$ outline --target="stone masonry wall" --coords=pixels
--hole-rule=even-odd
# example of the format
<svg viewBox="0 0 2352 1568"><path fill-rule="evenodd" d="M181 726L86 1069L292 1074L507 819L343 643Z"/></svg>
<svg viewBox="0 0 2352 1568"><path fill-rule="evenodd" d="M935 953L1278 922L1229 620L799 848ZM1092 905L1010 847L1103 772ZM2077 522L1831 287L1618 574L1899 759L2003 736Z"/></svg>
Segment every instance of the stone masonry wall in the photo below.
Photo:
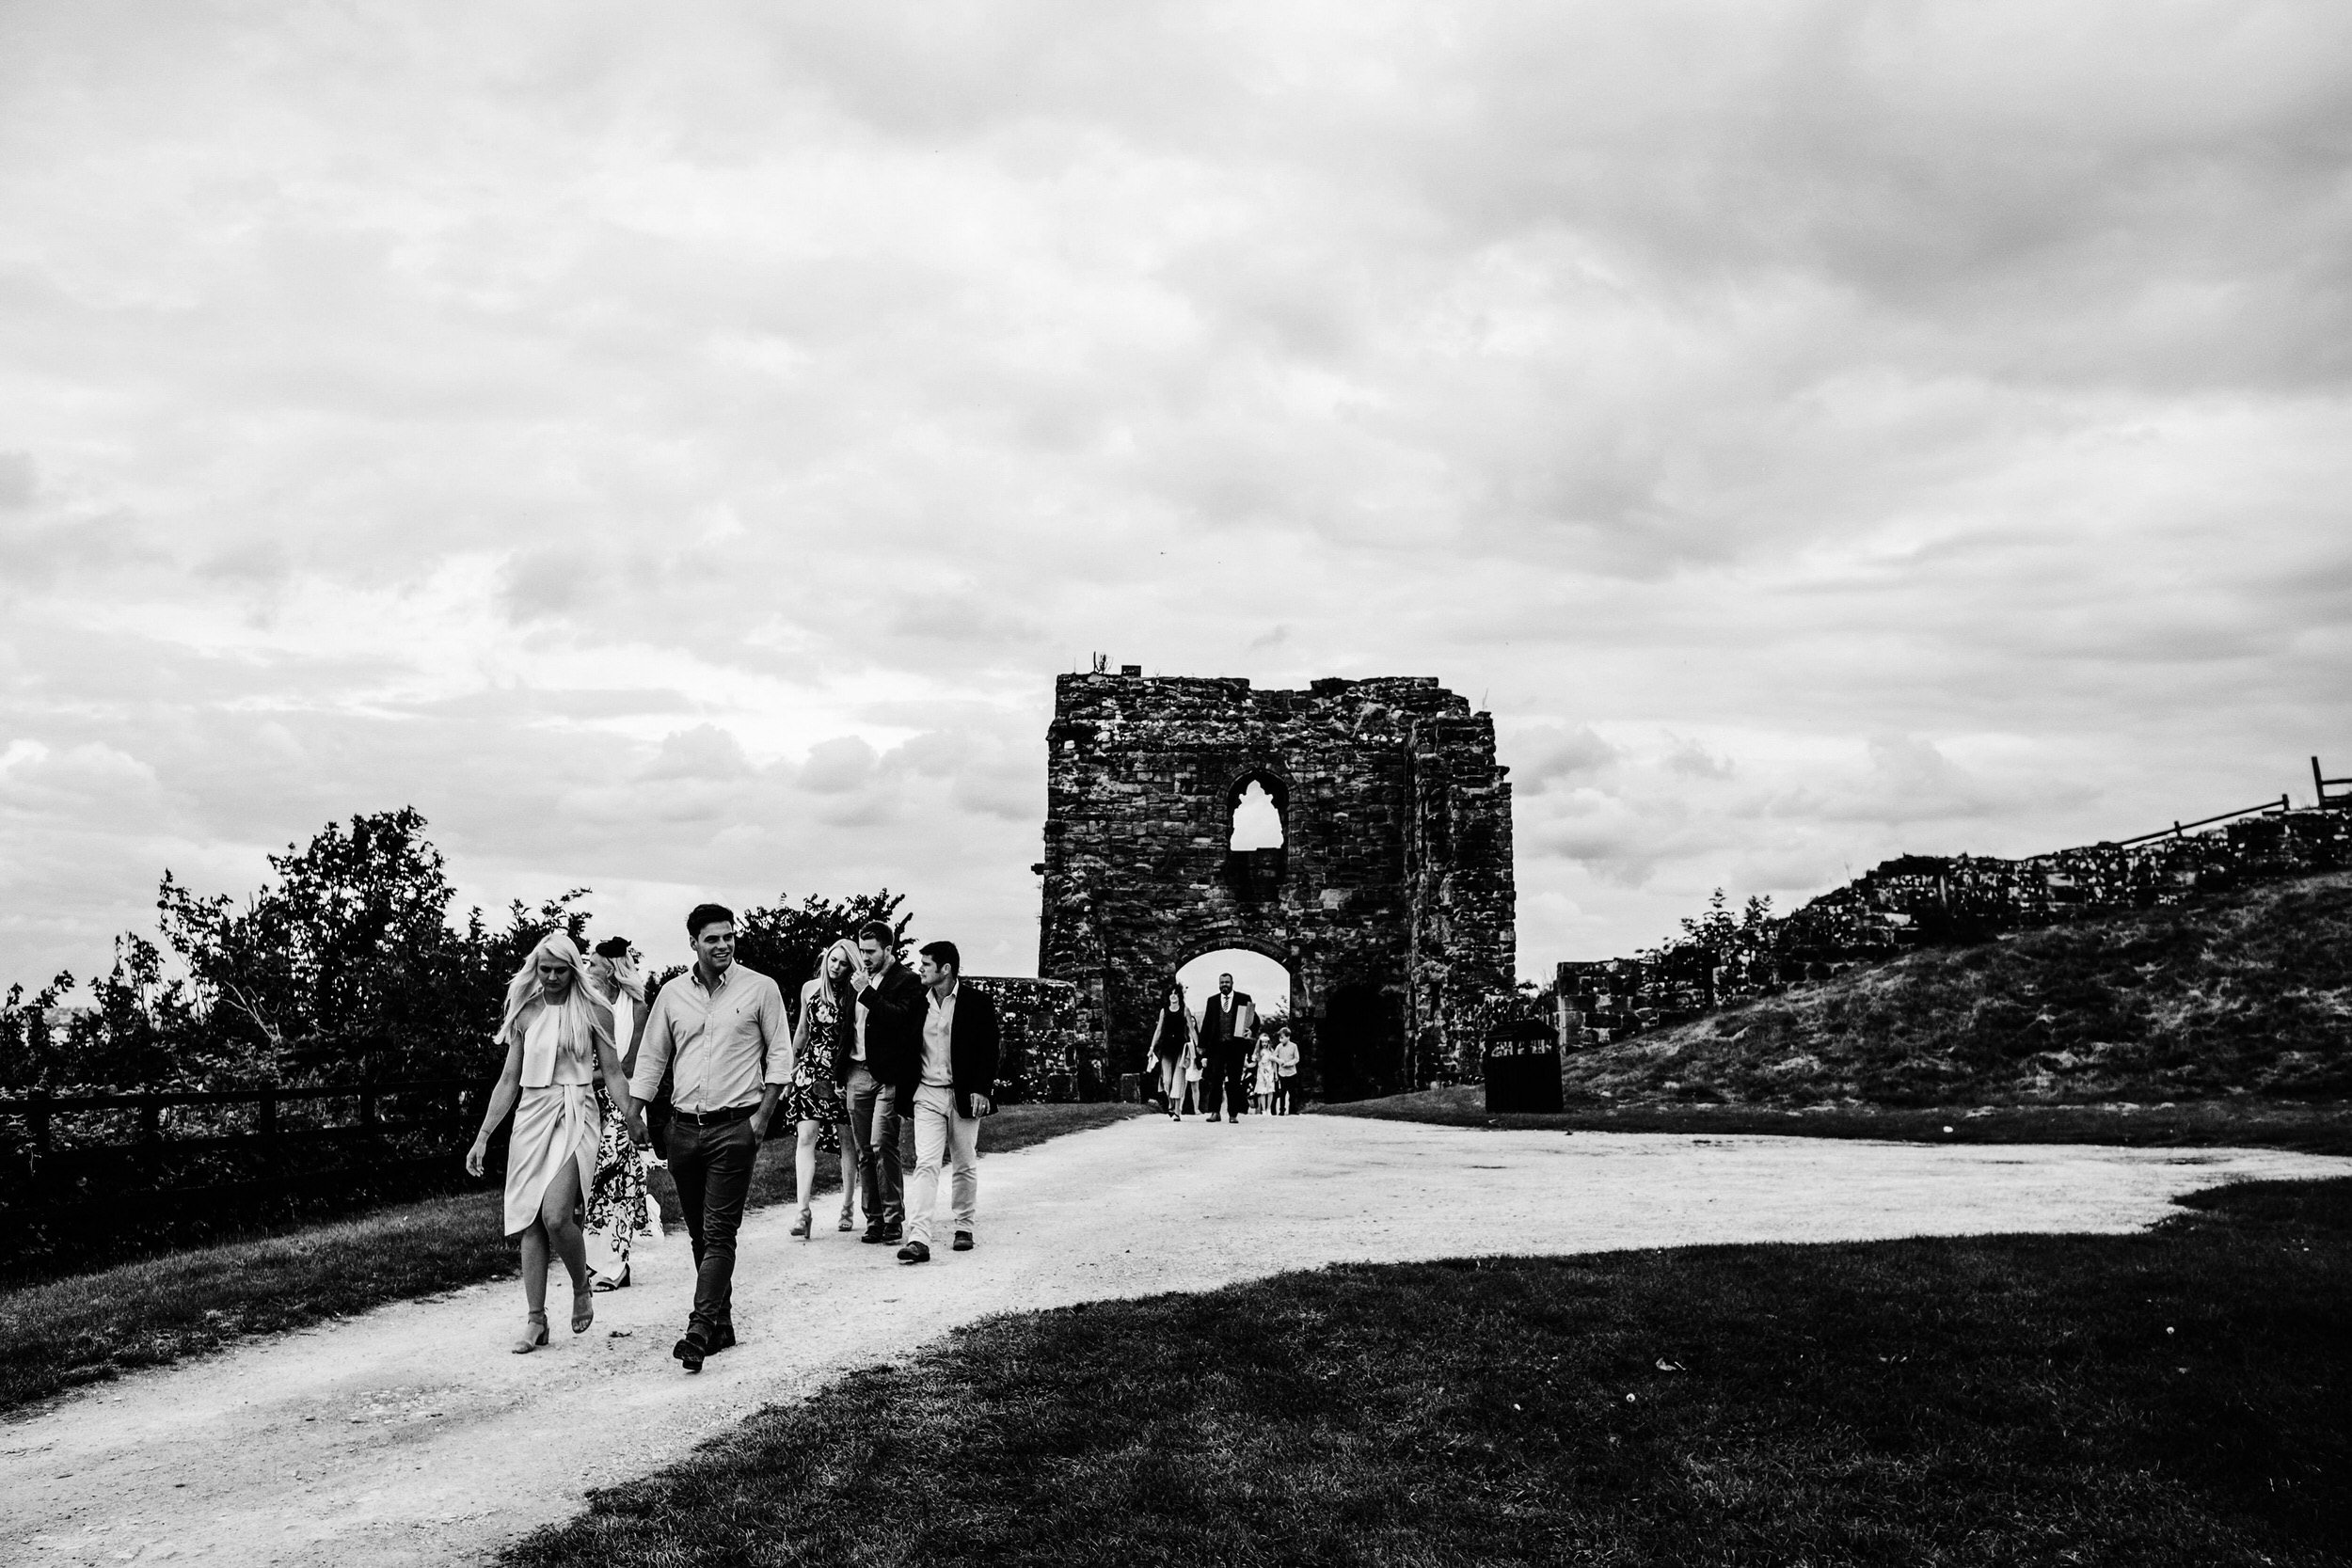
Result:
<svg viewBox="0 0 2352 1568"><path fill-rule="evenodd" d="M1051 727L1040 974L1075 983L1089 997L1113 1071L1139 1068L1156 987L1192 957L1226 946L1260 952L1288 967L1307 1090L1329 1098L1392 1091L1475 1055L1481 1012L1512 989L1516 938L1509 786L1495 761L1492 721L1428 677L1316 681L1310 690L1253 690L1248 680L1144 676L1132 665L1120 673L1061 676ZM1237 853L1230 849L1232 807L1249 782L1262 784L1284 821L1283 847Z"/></svg>

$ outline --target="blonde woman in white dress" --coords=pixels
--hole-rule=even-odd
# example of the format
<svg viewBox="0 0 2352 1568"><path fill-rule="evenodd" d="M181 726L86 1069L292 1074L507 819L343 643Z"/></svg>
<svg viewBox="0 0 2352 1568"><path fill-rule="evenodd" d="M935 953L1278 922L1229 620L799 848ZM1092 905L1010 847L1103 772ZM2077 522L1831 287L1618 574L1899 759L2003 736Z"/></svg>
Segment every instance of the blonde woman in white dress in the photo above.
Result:
<svg viewBox="0 0 2352 1568"><path fill-rule="evenodd" d="M593 1181L602 1128L593 1080L599 1065L610 1084L628 1082L612 1043L610 1011L591 999L581 956L569 937L559 931L543 938L509 984L499 1039L505 1047L504 1063L479 1134L465 1158L469 1174L482 1176L488 1139L511 1105L515 1110L504 1193L504 1229L518 1238L528 1314L525 1331L513 1348L519 1354L548 1343L545 1292L551 1252L563 1261L573 1285L572 1330L577 1335L592 1325L594 1311L579 1209ZM631 1138L642 1145L645 1133L632 1104L623 1100L622 1113Z"/></svg>

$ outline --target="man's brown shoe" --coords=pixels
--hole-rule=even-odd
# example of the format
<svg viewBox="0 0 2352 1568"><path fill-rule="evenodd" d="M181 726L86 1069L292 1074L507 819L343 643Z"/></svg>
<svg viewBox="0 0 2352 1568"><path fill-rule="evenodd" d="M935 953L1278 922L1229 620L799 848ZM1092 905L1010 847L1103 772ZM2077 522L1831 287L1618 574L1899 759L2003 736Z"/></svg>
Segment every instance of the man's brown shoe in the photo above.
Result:
<svg viewBox="0 0 2352 1568"><path fill-rule="evenodd" d="M905 1243L897 1254L898 1259L903 1264L916 1264L929 1261L930 1255L928 1244L918 1241L912 1241Z"/></svg>
<svg viewBox="0 0 2352 1568"><path fill-rule="evenodd" d="M957 1230L954 1235L952 1250L960 1252L972 1250L975 1243L973 1232L966 1230Z"/></svg>

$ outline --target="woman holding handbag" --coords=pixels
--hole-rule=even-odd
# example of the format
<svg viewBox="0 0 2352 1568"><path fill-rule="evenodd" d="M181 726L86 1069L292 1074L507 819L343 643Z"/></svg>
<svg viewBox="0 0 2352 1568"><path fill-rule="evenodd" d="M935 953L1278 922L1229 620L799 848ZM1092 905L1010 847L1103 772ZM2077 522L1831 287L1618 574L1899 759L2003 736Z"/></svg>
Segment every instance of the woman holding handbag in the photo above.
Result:
<svg viewBox="0 0 2352 1568"><path fill-rule="evenodd" d="M1195 1053L1196 1032L1181 983L1171 976L1164 988L1148 1051L1171 1118L1181 1122L1186 1099L1200 1076Z"/></svg>
<svg viewBox="0 0 2352 1568"><path fill-rule="evenodd" d="M811 1200L818 1151L837 1150L842 1164L843 1205L838 1229L853 1229L856 1182L852 1149L840 1133L849 1117L842 1085L856 1021L850 977L858 963L857 948L846 940L833 942L820 960L818 973L803 990L789 1083L779 1106L778 1117L798 1125L795 1163L799 1214L791 1234L807 1241L813 1227Z"/></svg>

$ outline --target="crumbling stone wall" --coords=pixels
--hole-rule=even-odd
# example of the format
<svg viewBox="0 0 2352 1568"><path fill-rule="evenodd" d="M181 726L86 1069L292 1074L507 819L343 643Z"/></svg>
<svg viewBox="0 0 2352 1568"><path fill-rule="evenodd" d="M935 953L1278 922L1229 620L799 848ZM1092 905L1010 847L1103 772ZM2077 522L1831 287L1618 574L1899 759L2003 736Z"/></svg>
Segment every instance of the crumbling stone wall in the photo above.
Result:
<svg viewBox="0 0 2352 1568"><path fill-rule="evenodd" d="M1000 1097L1008 1102L1075 1099L1081 1052L1096 1032L1094 1012L1088 995L1076 986L1052 980L975 974L966 982L989 995L997 1007L1001 1028L999 1072Z"/></svg>
<svg viewBox="0 0 2352 1568"><path fill-rule="evenodd" d="M1315 681L1310 690L1255 690L1243 679L1144 676L1132 665L1118 673L1061 676L1051 727L1040 974L1074 983L1089 995L1113 1070L1139 1069L1157 986L1191 958L1222 947L1256 951L1286 965L1308 1092L1332 1098L1390 1092L1476 1058L1482 1010L1512 991L1516 941L1509 784L1495 759L1492 720L1427 677ZM1262 784L1284 822L1282 847L1232 852L1232 810L1250 782Z"/></svg>

